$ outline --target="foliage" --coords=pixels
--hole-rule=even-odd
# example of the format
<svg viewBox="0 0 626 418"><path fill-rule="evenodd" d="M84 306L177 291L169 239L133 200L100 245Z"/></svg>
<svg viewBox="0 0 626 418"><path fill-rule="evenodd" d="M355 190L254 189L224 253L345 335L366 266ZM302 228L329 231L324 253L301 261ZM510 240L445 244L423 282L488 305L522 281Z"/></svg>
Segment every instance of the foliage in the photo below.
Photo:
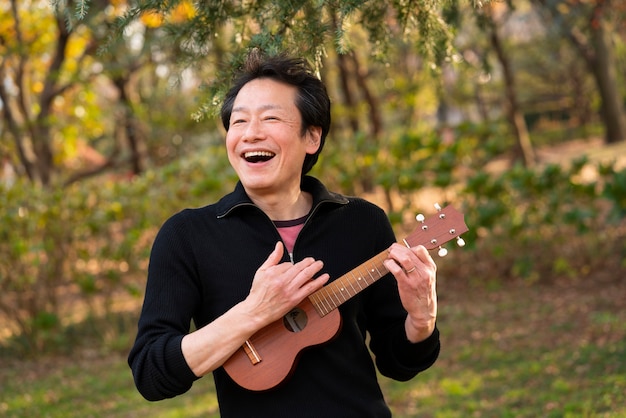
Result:
<svg viewBox="0 0 626 418"><path fill-rule="evenodd" d="M615 275L626 267L620 261L626 251L623 242L625 231L623 205L624 169L618 170L614 164L591 164L584 156L567 166L548 164L537 170L529 170L517 165L497 175L490 175L485 172L477 172L469 177L462 192L465 197L468 214L468 223L476 226L467 235L469 243L475 242L476 250L486 256L465 273L471 278L478 278L519 277L530 282L580 278L601 270L612 270Z"/></svg>
<svg viewBox="0 0 626 418"><path fill-rule="evenodd" d="M149 27L131 28L110 44L105 54L96 53L112 29L114 18L124 10L123 2L104 1L95 3L90 2L56 1L51 6L45 2L12 0L0 13L0 79L0 111L2 118L0 152L3 164L11 164L17 176L27 178L34 183L55 187L113 170L123 170L136 175L152 163L161 163L176 158L203 126L191 122L190 114L196 105L187 93L195 82L174 73L175 64L170 51L162 41L162 32ZM168 112L169 122L164 123L160 114L161 109ZM176 83L178 78L185 78L185 83ZM156 155L150 154L158 148Z"/></svg>
<svg viewBox="0 0 626 418"><path fill-rule="evenodd" d="M381 60L387 59L390 45L400 39L407 39L434 68L451 53L450 43L453 33L444 18L455 15L456 1L434 2L430 0L419 0L408 4L403 1L384 2L354 1L259 1L234 4L222 1L209 0L193 3L187 0L166 1L153 0L149 1L129 1L129 8L116 22L116 34L121 34L135 22L161 27L179 54L179 59L188 65L204 66L207 60L216 60L214 79L207 83L205 102L195 116L200 119L214 110L230 80L232 69L239 67L246 52L252 48L258 48L269 53L288 51L309 58L319 71L330 48L343 55L355 50L355 40L347 35L353 25L362 27L368 35L367 43L371 46L370 57ZM181 19L181 8L189 12Z"/></svg>
<svg viewBox="0 0 626 418"><path fill-rule="evenodd" d="M198 131L216 128L192 122L215 112L232 71L249 48L295 51L310 58L331 90L335 121L345 120L342 136L360 139L356 150L362 165L352 173L362 173L364 189L371 185L373 151L389 146L384 133L398 122L411 130L417 123L441 126L449 123L448 112L465 120L488 121L502 109L498 70L481 64L488 62L485 36L469 25L460 27L461 18L472 9L484 9L489 2L447 0L442 2L423 0L414 2L318 1L262 1L237 4L220 1L161 0L135 1L53 0L51 8L41 2L11 3L17 12L0 15L0 26L13 36L2 37L3 60L0 70L11 80L3 101L9 104L1 110L12 121L2 133L0 152L16 169L17 175L38 178L31 155L51 163L43 168L66 184L112 170L125 170L134 175L151 166L163 164L198 149ZM589 74L585 74L557 32L534 27L523 38L516 31L516 22L528 20L536 23L536 17L526 1L516 6L524 12L507 22L507 44L524 87L523 105L533 123L553 114L569 118L571 113L561 107L577 110L577 122L584 127L590 121L581 119L597 106L597 89L590 89ZM81 160L86 152L97 154L97 162ZM547 101L552 109L537 108ZM577 91L574 98L568 96L570 91Z"/></svg>
<svg viewBox="0 0 626 418"><path fill-rule="evenodd" d="M113 177L103 180L77 183L67 189L49 190L21 183L2 189L2 220L0 230L0 311L8 320L6 325L27 352L63 345L63 329L70 324L78 311L93 317L110 312L113 301L121 295L139 295L151 242L157 228L168 216L184 207L209 203L230 190L235 179L221 145L207 147L204 152L132 179ZM391 209L388 214L394 223L401 223L408 211L418 210L412 197L418 189L436 189L445 201L463 202L468 227L466 258L481 254L480 259L465 265L459 275L468 279L485 281L521 278L532 282L560 277L579 277L601 268L624 269L615 253L626 254L623 242L626 172L607 162L598 167L598 177L587 179L582 175L596 167L583 158L568 166L547 165L534 171L517 165L508 170L490 169L488 163L508 147L498 133L497 126L485 127L466 125L456 131L461 140L442 142L434 135L408 132L395 138L384 153L363 156L380 175L375 179L388 196L402 196L402 204ZM323 159L315 170L340 172L333 148L326 150L331 159ZM344 180L355 179L351 173Z"/></svg>
<svg viewBox="0 0 626 418"><path fill-rule="evenodd" d="M519 278L533 282L585 276L602 269L623 271L626 267L620 260L626 253L623 238L626 233L624 221L625 169L612 162L595 163L583 156L574 161L563 164L545 164L533 169L517 165L509 167L507 153L510 139L500 124L483 125L465 124L456 128L453 141L445 142L437 134L418 130L399 133L388 138L389 147L365 149L348 163L336 156L349 153L345 143L329 144L329 156L321 159L321 173L342 173L335 180L335 186L343 190L352 187L355 179L365 168L377 173L375 180L391 220L402 229L412 230L413 214L421 211L428 212L430 202L418 197L421 191L436 196L440 202L454 202L462 204L470 231L465 236L471 251L465 256L470 260L480 254L480 259L464 265L459 275L469 280L496 281Z"/></svg>
<svg viewBox="0 0 626 418"><path fill-rule="evenodd" d="M226 158L217 158L223 151L209 149L203 157L181 161L162 170L148 172L143 176L132 179L113 177L104 180L76 183L67 188L51 190L21 182L0 189L1 206L0 217L0 313L3 317L3 330L20 337L16 340L25 352L40 352L63 345L63 329L82 316L97 316L110 313L115 299L121 295L138 295L142 292L136 278L144 275L149 251L156 228L170 215L188 205L203 204L222 194L232 181L232 172L224 167Z"/></svg>

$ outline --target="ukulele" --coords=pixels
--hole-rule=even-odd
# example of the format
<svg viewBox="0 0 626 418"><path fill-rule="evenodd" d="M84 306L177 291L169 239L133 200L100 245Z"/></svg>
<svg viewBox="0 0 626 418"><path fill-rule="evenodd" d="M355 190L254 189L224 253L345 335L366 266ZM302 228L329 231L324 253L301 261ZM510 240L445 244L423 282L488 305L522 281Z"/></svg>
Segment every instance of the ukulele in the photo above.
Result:
<svg viewBox="0 0 626 418"><path fill-rule="evenodd" d="M342 304L378 280L389 272L382 262L389 257L385 250L307 297L283 317L258 331L245 342L223 365L226 372L237 384L249 390L260 391L272 389L287 379L294 369L298 355L304 349L328 342L338 333L341 326L341 316L337 308ZM416 218L420 225L407 237L402 241L407 247L422 245L430 250L439 248L439 256L445 256L447 252L441 245L456 238L459 246L465 245L460 235L469 230L464 222L463 215L450 206L442 209L439 205L435 205L439 213L426 219L420 214Z"/></svg>

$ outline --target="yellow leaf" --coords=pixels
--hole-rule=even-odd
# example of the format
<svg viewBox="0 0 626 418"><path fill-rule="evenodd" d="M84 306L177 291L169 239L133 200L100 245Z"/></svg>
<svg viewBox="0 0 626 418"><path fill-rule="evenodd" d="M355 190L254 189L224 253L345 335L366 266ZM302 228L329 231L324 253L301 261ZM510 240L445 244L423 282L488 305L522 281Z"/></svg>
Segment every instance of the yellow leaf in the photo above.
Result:
<svg viewBox="0 0 626 418"><path fill-rule="evenodd" d="M191 18L195 15L195 10L192 4L188 1L184 1L179 4L175 8L171 15L171 22L178 23L187 20Z"/></svg>
<svg viewBox="0 0 626 418"><path fill-rule="evenodd" d="M41 93L43 90L43 83L40 81L34 81L36 82L32 83L32 89L33 93Z"/></svg>
<svg viewBox="0 0 626 418"><path fill-rule="evenodd" d="M156 28L161 26L163 24L164 20L163 16L161 14L154 12L150 11L142 14L141 19L140 19L142 23L148 27L152 28Z"/></svg>

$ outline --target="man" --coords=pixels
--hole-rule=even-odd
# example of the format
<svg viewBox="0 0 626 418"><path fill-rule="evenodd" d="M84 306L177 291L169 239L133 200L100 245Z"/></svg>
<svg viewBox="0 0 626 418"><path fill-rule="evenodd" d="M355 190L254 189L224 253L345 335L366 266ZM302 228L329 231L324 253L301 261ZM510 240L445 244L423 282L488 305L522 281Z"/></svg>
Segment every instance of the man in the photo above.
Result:
<svg viewBox="0 0 626 418"><path fill-rule="evenodd" d="M137 338L128 359L138 389L146 399L157 400L183 394L201 376L213 372L222 417L386 417L391 415L377 382L375 364L383 375L405 381L431 366L438 356L440 345L436 324L437 302L435 284L436 265L423 246L412 248L397 244L388 219L381 209L363 200L329 192L317 179L306 175L318 159L330 126L330 101L323 83L313 75L305 61L284 56L266 57L254 52L225 98L221 112L229 161L240 179L234 191L216 203L202 208L184 210L166 221L156 237L150 259L146 292ZM292 374L283 383L267 391L251 391L236 384L221 366L257 331L280 319L309 295L386 249L389 257L383 262L389 273L339 307L342 323L340 332L331 342L303 350ZM191 319L197 330L189 332Z"/></svg>

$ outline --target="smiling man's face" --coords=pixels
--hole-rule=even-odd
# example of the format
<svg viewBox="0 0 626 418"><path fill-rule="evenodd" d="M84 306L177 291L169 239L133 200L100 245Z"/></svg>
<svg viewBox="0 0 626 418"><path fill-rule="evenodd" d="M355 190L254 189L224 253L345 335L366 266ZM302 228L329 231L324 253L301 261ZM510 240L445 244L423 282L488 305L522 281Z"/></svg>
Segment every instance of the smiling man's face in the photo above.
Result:
<svg viewBox="0 0 626 418"><path fill-rule="evenodd" d="M233 104L229 127L226 137L226 144L229 160L247 192L256 196L271 193L279 193L283 190L291 190L295 187L299 188L303 162L307 153L312 154L316 152L320 143L321 128L311 128L302 135L302 126L301 115L295 103L297 91L296 87L266 78L249 81L239 92Z"/></svg>

